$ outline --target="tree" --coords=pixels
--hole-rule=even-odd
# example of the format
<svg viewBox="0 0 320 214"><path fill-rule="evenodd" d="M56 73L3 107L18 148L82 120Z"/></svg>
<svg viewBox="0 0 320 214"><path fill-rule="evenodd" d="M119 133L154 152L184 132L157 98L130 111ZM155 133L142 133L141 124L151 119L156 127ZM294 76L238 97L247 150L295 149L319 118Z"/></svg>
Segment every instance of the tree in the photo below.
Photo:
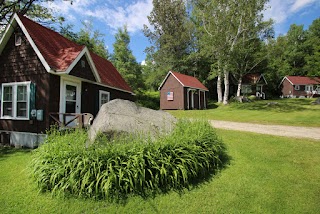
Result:
<svg viewBox="0 0 320 214"><path fill-rule="evenodd" d="M14 13L18 13L22 15L26 14L30 17L34 19L37 19L38 22L43 21L55 22L61 18L62 17L56 17L52 14L50 10L42 6L40 3L48 1L54 1L52 0L12 0L8 1L4 0L0 0L0 30L4 30L6 26L9 22L11 18ZM64 0L66 1L70 1L71 5L72 4L73 0Z"/></svg>
<svg viewBox="0 0 320 214"><path fill-rule="evenodd" d="M313 21L306 33L306 42L305 42L307 49L307 53L305 56L305 62L304 69L306 72L308 76L320 76L320 18L318 18Z"/></svg>
<svg viewBox="0 0 320 214"><path fill-rule="evenodd" d="M203 51L207 52L207 55L210 55L212 60L212 68L216 68L214 71L218 77L218 81L220 80L223 74L224 84L224 91L223 100L221 100L222 95L221 86L221 82L217 82L218 100L219 102L223 101L224 105L228 103L229 89L229 74L232 68L234 54L237 50L238 44L242 42L248 42L252 39L252 35L256 38L255 34L261 30L262 22L262 12L267 1L268 0L193 0L195 14L198 24L198 28L202 33L202 37L200 37Z"/></svg>
<svg viewBox="0 0 320 214"><path fill-rule="evenodd" d="M184 73L188 73L190 67L188 66L187 59L190 52L190 44L192 41L192 30L190 21L187 14L185 2L180 0L153 0L153 9L148 18L150 24L153 28L144 27L144 33L151 43L153 45L145 50L153 58L153 62L156 68L152 71L158 73L158 74L152 76L158 77L154 81L162 80L164 76L170 69Z"/></svg>
<svg viewBox="0 0 320 214"><path fill-rule="evenodd" d="M101 37L105 36L98 30L93 30L93 26L92 21L88 21L86 22L82 22L83 27L82 27L78 33L73 32L72 27L73 29L73 25L63 25L63 21L61 24L60 22L60 28L59 33L65 37L73 41L78 44L86 46L88 49L100 56L106 59L110 59L110 55L107 48L106 49L104 41Z"/></svg>
<svg viewBox="0 0 320 214"><path fill-rule="evenodd" d="M286 36L287 40L287 44L285 53L285 57L288 64L290 68L289 69L286 75L304 75L307 73L306 72L302 70L306 63L305 61L306 49L305 45L306 37L306 33L303 29L303 25L300 25L292 24Z"/></svg>
<svg viewBox="0 0 320 214"><path fill-rule="evenodd" d="M123 29L119 28L117 33L115 36L116 41L113 45L114 49L114 52L111 59L114 65L127 82L131 85L134 90L137 90L143 88L142 75L141 71L141 67L137 62L129 47L130 39L126 26L125 25Z"/></svg>

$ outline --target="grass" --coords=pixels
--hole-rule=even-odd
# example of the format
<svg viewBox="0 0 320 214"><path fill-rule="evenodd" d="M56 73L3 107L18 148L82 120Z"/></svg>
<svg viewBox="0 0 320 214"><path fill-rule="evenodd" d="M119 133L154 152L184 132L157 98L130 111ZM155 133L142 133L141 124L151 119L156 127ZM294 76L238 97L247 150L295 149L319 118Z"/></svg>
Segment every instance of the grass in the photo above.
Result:
<svg viewBox="0 0 320 214"><path fill-rule="evenodd" d="M31 153L27 150L20 150L0 148L0 205L1 213L318 213L320 209L319 197L320 193L320 145L319 141L295 139L223 130L217 130L218 134L227 146L229 153L232 158L230 165L219 174L207 182L181 192L174 191L151 198L144 199L138 196L132 197L122 204L99 201L70 198L62 198L52 197L47 193L38 193L36 186L31 180L26 169L31 160Z"/></svg>
<svg viewBox="0 0 320 214"><path fill-rule="evenodd" d="M226 106L213 104L210 105L211 109L206 110L202 110L182 111L184 110L168 111L173 115L179 118L186 118L184 117L193 118L219 120L242 122L246 122L264 124L289 125L294 126L320 127L320 105L316 105L310 104L316 99L283 99L281 100L264 100L247 103L232 103Z"/></svg>

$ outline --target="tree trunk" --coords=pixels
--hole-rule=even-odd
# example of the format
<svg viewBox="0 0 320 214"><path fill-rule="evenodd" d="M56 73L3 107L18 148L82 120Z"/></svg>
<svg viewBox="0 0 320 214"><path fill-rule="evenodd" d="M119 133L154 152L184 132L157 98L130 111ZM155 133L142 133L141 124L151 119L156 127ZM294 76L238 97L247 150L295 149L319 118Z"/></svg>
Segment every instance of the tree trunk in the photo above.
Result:
<svg viewBox="0 0 320 214"><path fill-rule="evenodd" d="M218 103L222 103L223 99L222 98L222 89L221 84L222 86L221 79L221 74L219 71L217 82L217 91L218 99Z"/></svg>
<svg viewBox="0 0 320 214"><path fill-rule="evenodd" d="M229 88L229 72L225 70L224 73L224 83L225 87L224 91L223 104L226 105L228 104Z"/></svg>
<svg viewBox="0 0 320 214"><path fill-rule="evenodd" d="M242 79L242 78L241 76L238 80L237 94L237 95L235 96L240 97L241 93Z"/></svg>

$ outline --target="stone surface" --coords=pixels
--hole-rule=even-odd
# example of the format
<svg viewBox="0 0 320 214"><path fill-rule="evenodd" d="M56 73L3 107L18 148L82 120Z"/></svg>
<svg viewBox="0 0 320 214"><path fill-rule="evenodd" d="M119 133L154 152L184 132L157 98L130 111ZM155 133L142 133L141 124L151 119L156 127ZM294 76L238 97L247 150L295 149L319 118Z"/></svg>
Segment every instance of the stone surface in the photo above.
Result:
<svg viewBox="0 0 320 214"><path fill-rule="evenodd" d="M90 143L94 141L99 133L105 133L109 135L113 135L116 133L128 133L147 134L151 134L151 137L155 137L159 134L166 134L171 132L174 127L177 119L170 114L166 112L159 110L154 110L147 108L138 106L133 102L119 99L115 99L103 105L100 109L89 130L88 135Z"/></svg>
<svg viewBox="0 0 320 214"><path fill-rule="evenodd" d="M320 105L320 97L318 98L313 102L312 103L316 105Z"/></svg>

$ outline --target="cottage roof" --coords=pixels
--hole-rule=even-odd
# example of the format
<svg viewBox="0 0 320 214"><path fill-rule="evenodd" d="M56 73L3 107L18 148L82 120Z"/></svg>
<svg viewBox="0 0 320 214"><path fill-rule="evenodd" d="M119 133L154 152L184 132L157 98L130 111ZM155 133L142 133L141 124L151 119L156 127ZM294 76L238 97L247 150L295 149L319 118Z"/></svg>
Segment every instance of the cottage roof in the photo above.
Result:
<svg viewBox="0 0 320 214"><path fill-rule="evenodd" d="M320 84L320 77L314 77L298 76L285 76L281 82L281 83L286 79L293 85L315 85Z"/></svg>
<svg viewBox="0 0 320 214"><path fill-rule="evenodd" d="M183 74L177 72L169 71L167 75L161 84L159 88L159 91L169 76L170 74L178 80L182 86L187 87L203 90L208 91L208 90L197 78Z"/></svg>
<svg viewBox="0 0 320 214"><path fill-rule="evenodd" d="M110 87L132 93L132 90L112 64L111 62L89 51L87 47L82 45L79 45L56 32L37 23L21 15L14 15L14 17L10 24L12 26L18 24L34 49L47 71L59 74L68 74L81 58L85 55L89 62L97 83ZM13 29L5 31L13 33Z"/></svg>
<svg viewBox="0 0 320 214"><path fill-rule="evenodd" d="M267 83L267 81L265 79L263 74L259 73L247 73L249 74L245 74L242 79L242 84L255 84L259 83L261 79L265 82L266 85Z"/></svg>

